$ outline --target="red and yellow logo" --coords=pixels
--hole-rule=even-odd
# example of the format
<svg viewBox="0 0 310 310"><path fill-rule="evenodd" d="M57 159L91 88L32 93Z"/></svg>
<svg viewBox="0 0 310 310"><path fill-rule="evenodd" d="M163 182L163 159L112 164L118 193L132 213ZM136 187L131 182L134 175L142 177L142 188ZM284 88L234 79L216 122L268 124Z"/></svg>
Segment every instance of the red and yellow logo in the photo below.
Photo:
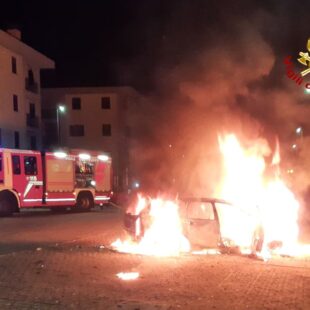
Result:
<svg viewBox="0 0 310 310"><path fill-rule="evenodd" d="M284 58L284 63L286 66L286 73L287 77L293 81L298 85L301 86L303 85L307 91L310 91L310 83L304 82L303 77L310 73L310 54L309 56L310 48L310 37L307 42L307 52L299 52L299 58L297 58L298 62L307 67L307 68L302 71L299 73L295 73L293 69L293 67L292 56L288 56Z"/></svg>
<svg viewBox="0 0 310 310"><path fill-rule="evenodd" d="M302 74L300 75L304 76L310 73L310 57L308 51L309 53L310 51L310 39L308 39L307 46L307 48L308 52L301 52L299 54L300 58L298 58L298 61L305 66L309 67L300 73Z"/></svg>

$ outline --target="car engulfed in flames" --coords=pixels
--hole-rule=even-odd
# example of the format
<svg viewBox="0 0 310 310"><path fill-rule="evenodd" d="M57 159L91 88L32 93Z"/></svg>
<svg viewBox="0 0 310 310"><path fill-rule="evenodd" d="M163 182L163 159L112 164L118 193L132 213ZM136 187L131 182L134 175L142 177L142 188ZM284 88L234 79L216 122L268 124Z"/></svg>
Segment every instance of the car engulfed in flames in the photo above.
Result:
<svg viewBox="0 0 310 310"><path fill-rule="evenodd" d="M215 187L214 196L223 198L223 200L200 197L194 197L177 199L151 198L138 195L136 201L130 205L125 215L125 227L132 237L123 241L119 239L112 243L112 248L121 252L161 256L170 256L182 253L204 254L217 253L236 253L249 254L265 259L270 258L272 254L290 256L305 255L309 249L298 243L298 236L299 232L298 221L299 204L294 194L286 185L280 174L280 157L278 143L273 155L266 141L261 139L242 145L234 134L223 135L218 137L219 146L222 156L222 179Z"/></svg>
<svg viewBox="0 0 310 310"><path fill-rule="evenodd" d="M188 244L182 252L191 252L195 254L206 252L211 254L210 250L214 250L214 253L234 253L255 254L262 250L264 236L262 228L256 217L237 207L223 200L207 198L197 198L192 197L179 199L174 202L177 207L181 226L179 228ZM132 240L138 244L144 239L146 233L151 229L154 224L151 209L156 207L152 206L152 199L144 198L140 196L136 205L142 204L138 201L143 199L146 207L137 214L132 214L132 208L125 214L124 221L125 228L132 238ZM233 222L232 219L238 217L245 225L240 226L237 221ZM170 229L164 234L165 242L169 239ZM163 230L163 225L159 224L161 230ZM167 215L167 222L169 223L169 215Z"/></svg>

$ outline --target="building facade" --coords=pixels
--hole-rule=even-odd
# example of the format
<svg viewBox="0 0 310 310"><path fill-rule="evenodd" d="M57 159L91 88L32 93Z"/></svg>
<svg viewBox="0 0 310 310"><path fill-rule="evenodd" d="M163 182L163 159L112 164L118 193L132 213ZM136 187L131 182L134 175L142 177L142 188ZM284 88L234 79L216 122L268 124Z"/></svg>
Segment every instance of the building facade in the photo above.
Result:
<svg viewBox="0 0 310 310"><path fill-rule="evenodd" d="M133 88L127 87L73 87L71 88L46 88L42 90L42 113L44 125L44 144L46 149L55 150L60 147L99 151L109 153L112 157L114 177L114 189L120 191L128 189L130 182L130 168L129 159L130 137L130 125L128 113L138 103L139 97L137 93Z"/></svg>
<svg viewBox="0 0 310 310"><path fill-rule="evenodd" d="M1 147L29 149L40 149L42 145L41 132L41 104L40 81L40 69L53 69L55 65L53 61L21 41L21 34L19 30L12 29L7 32L0 30L0 105L1 109L0 118L0 143Z"/></svg>

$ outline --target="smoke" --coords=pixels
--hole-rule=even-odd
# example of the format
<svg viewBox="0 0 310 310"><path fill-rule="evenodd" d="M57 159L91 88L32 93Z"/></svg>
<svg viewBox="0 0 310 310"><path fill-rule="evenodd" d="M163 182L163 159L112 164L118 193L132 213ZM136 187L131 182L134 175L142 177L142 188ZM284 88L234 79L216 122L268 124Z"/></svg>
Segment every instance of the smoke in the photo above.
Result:
<svg viewBox="0 0 310 310"><path fill-rule="evenodd" d="M141 101L139 112L135 112L131 120L134 132L133 136L137 137L132 146L131 157L134 164L133 169L146 189L164 190L174 189L182 195L198 195L207 196L214 195L218 183L222 175L221 162L217 138L219 133L234 132L248 146L253 141L262 140L266 147L266 157L271 156L276 146L276 140L279 136L283 164L285 168L295 163L298 156L298 167L294 176L298 183L293 186L300 192L305 191L309 184L307 152L310 146L310 141L304 137L300 153L292 155L290 146L298 138L294 136L295 128L309 119L310 113L308 106L302 103L304 96L303 90L286 77L282 58L276 54L270 43L264 37L265 20L271 21L273 17L262 10L234 23L230 23L231 29L227 34L226 27L214 31L199 48L173 68L161 66L156 72L157 90L156 94L148 95ZM230 22L237 21L230 17Z"/></svg>

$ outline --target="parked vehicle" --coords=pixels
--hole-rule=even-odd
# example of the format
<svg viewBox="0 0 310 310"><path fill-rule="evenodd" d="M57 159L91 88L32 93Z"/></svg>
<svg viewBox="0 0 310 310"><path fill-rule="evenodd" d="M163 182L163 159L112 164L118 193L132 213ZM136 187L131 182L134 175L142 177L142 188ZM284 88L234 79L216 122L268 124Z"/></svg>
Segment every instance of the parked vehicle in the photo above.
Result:
<svg viewBox="0 0 310 310"><path fill-rule="evenodd" d="M23 208L35 207L42 208L50 208L56 210L63 208L70 207L82 210L88 210L96 204L104 204L109 202L112 194L112 177L111 158L105 154L85 152L79 152L73 149L70 153L60 152L45 152L26 150L0 149L0 215L9 215Z"/></svg>
<svg viewBox="0 0 310 310"><path fill-rule="evenodd" d="M247 250L252 253L259 252L262 250L264 235L257 216L250 214L239 208L223 200L207 198L193 198L182 198L178 200L179 210L183 228L183 233L190 242L192 248L216 248L223 252L239 252L243 250ZM150 208L144 208L140 214L134 215L130 213L125 214L124 222L125 228L133 238L138 239L142 238L145 231L146 231L152 220L148 213Z"/></svg>

